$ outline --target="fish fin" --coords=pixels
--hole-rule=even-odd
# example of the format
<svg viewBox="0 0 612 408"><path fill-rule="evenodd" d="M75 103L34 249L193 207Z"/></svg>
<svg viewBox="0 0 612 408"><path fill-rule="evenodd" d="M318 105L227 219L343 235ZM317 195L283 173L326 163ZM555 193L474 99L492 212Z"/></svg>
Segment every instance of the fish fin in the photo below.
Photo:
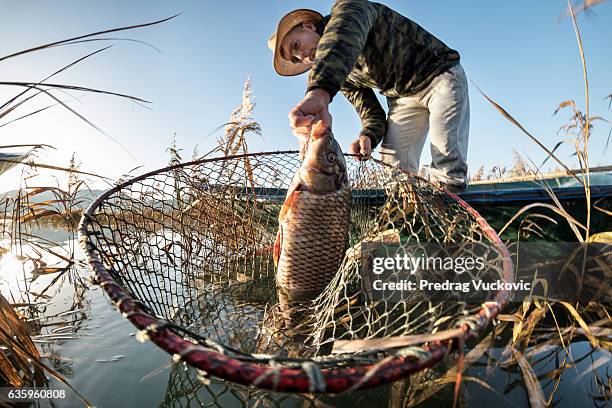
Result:
<svg viewBox="0 0 612 408"><path fill-rule="evenodd" d="M287 197L284 202L281 208L279 215L279 223L283 223L290 213L292 208L294 207L297 200L299 196L301 188L301 184L297 184L291 186L287 194Z"/></svg>
<svg viewBox="0 0 612 408"><path fill-rule="evenodd" d="M294 179L294 182L290 186L288 190L286 198L281 208L278 219L279 221L279 228L275 242L273 248L273 255L274 259L275 267L277 267L281 252L282 244L282 228L283 224L291 212L292 209L295 205L297 199L298 199L302 186L298 179Z"/></svg>
<svg viewBox="0 0 612 408"><path fill-rule="evenodd" d="M323 136L327 132L328 128L328 126L321 120L319 120L313 127L311 131L311 135L310 136L314 139L312 140L316 140Z"/></svg>
<svg viewBox="0 0 612 408"><path fill-rule="evenodd" d="M275 267L279 267L278 266L282 244L282 225L280 225L278 230L276 239L273 248L273 255L274 263Z"/></svg>

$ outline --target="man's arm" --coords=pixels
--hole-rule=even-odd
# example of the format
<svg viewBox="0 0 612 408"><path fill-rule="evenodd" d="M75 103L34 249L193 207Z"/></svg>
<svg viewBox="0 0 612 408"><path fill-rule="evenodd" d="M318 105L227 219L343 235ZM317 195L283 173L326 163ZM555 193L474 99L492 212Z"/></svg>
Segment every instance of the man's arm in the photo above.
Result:
<svg viewBox="0 0 612 408"><path fill-rule="evenodd" d="M361 120L362 128L360 136L367 136L370 140L372 149L378 145L386 133L387 127L386 113L381 106L374 92L371 88L364 88L356 87L347 80L342 87L341 91L347 98L355 108Z"/></svg>
<svg viewBox="0 0 612 408"><path fill-rule="evenodd" d="M318 88L322 88L328 92L331 98L340 90L364 47L370 30L377 16L377 9L367 0L338 0L332 8L331 16L317 47L316 58L308 80L308 91Z"/></svg>

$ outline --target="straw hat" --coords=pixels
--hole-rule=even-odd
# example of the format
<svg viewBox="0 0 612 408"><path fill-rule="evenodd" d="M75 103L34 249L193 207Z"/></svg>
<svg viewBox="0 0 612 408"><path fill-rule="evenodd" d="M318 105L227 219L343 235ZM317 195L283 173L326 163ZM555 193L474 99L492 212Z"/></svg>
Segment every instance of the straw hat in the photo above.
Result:
<svg viewBox="0 0 612 408"><path fill-rule="evenodd" d="M304 22L317 22L323 19L322 15L314 10L306 9L298 9L286 14L279 22L276 32L268 39L268 46L273 52L273 66L276 72L282 76L291 76L300 74L310 69L313 64L299 62L295 63L286 60L281 57L280 48L282 42L287 33L296 26Z"/></svg>

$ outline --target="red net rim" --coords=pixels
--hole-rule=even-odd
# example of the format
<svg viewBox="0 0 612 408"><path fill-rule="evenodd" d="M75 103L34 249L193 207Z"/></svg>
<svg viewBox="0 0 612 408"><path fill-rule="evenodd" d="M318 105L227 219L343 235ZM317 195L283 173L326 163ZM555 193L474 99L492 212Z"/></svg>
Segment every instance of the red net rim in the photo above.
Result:
<svg viewBox="0 0 612 408"><path fill-rule="evenodd" d="M122 314L127 319L138 329L146 333L149 339L159 347L192 366L209 374L233 382L281 392L321 392L336 393L353 389L369 388L399 380L411 374L433 366L458 345L459 337L433 342L424 347L428 357L419 359L413 356L392 356L373 364L350 367L321 369L322 382L312 380L312 373L302 366L290 367L280 367L267 364L246 362L230 357L210 348L193 343L177 333L162 320L150 314L117 283L99 259L96 248L88 239L92 215L101 203L113 194L129 185L153 175L183 167L238 158L300 153L292 150L249 154L205 159L178 164L155 170L133 178L108 190L92 203L83 214L79 227L79 240L91 269L96 274L96 281L106 292ZM502 289L496 295L494 300L483 304L475 315L471 327L466 322L460 326L464 341L478 336L478 332L487 326L511 300L510 290ZM496 233L476 210L452 192L440 189L450 196L472 216L503 257L503 276L505 282L513 282L514 268L508 250ZM383 166L390 166L376 159L370 159ZM426 179L410 174L415 178L427 183Z"/></svg>

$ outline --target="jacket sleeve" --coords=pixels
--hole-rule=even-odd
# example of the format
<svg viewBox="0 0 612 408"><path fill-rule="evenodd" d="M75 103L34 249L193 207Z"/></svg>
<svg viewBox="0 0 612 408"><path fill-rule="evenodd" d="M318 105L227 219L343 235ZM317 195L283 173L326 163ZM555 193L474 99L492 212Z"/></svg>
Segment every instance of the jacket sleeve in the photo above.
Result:
<svg viewBox="0 0 612 408"><path fill-rule="evenodd" d="M386 133L387 127L386 113L381 106L374 92L371 88L364 88L353 85L350 81L346 81L341 89L342 94L346 96L347 98L355 108L361 120L362 129L360 134L369 137L371 141L372 149L378 145Z"/></svg>
<svg viewBox="0 0 612 408"><path fill-rule="evenodd" d="M362 52L370 30L377 16L377 9L368 0L337 0L332 8L329 22L327 24L317 47L316 58L308 79L308 91L315 88L322 88L329 92L331 98L339 91L347 77L353 68L358 56Z"/></svg>

